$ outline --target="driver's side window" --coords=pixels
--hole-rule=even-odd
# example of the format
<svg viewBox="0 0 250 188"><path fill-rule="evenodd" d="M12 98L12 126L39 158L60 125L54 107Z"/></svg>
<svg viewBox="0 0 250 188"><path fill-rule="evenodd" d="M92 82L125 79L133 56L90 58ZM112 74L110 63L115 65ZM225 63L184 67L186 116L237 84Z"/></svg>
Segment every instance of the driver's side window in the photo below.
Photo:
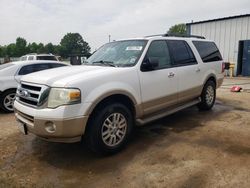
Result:
<svg viewBox="0 0 250 188"><path fill-rule="evenodd" d="M147 52L146 57L147 58L154 60L157 60L159 64L157 68L155 69L160 69L167 68L171 67L171 60L168 47L166 41L162 40L158 40L151 42L151 43L149 47Z"/></svg>

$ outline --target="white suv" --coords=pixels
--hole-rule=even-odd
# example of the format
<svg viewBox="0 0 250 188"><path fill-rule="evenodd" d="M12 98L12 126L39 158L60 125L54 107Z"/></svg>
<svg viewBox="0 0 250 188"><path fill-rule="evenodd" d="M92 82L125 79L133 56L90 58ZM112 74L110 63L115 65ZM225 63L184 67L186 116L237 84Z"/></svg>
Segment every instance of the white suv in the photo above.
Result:
<svg viewBox="0 0 250 188"><path fill-rule="evenodd" d="M224 64L220 53L214 42L200 38L190 37L178 37L163 35L123 40L107 43L94 53L87 61L85 65L60 68L31 74L23 77L17 91L17 98L14 105L19 128L26 134L32 133L45 140L59 142L75 142L85 138L88 146L94 151L104 153L111 153L119 151L128 141L134 126L144 124L193 105L197 105L200 110L208 110L213 107L216 96L216 89L222 84Z"/></svg>
<svg viewBox="0 0 250 188"><path fill-rule="evenodd" d="M57 57L52 54L42 54L30 53L32 54L27 54L21 57L20 56L20 61L25 61L40 60L47 60L54 61L58 61Z"/></svg>

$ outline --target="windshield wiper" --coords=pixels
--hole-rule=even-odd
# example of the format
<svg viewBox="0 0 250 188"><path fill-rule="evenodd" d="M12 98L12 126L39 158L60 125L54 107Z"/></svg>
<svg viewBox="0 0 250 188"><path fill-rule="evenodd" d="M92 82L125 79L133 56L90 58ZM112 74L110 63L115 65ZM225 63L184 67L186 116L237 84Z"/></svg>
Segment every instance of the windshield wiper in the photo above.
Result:
<svg viewBox="0 0 250 188"><path fill-rule="evenodd" d="M115 63L111 61L105 61L102 60L98 61L92 62L92 64L102 64L107 65L112 67L116 67L117 66L113 64Z"/></svg>

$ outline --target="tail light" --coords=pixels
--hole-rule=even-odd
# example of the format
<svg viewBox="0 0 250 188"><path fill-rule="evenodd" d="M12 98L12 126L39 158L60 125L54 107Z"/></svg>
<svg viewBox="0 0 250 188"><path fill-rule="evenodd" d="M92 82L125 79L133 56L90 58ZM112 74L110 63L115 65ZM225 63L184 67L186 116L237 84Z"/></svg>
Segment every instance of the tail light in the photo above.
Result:
<svg viewBox="0 0 250 188"><path fill-rule="evenodd" d="M225 62L222 62L222 68L221 73L224 73L225 69Z"/></svg>

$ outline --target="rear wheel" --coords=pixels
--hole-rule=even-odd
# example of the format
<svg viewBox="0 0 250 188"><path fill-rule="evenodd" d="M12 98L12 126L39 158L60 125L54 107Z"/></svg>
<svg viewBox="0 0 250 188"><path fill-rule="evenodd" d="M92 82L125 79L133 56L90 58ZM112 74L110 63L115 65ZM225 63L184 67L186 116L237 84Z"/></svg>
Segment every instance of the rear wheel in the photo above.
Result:
<svg viewBox="0 0 250 188"><path fill-rule="evenodd" d="M2 93L0 97L0 108L5 112L10 113L14 111L14 103L16 95L16 90L12 89L10 90L8 90Z"/></svg>
<svg viewBox="0 0 250 188"><path fill-rule="evenodd" d="M121 150L125 146L129 139L130 134L132 130L133 124L133 119L131 111L127 107L122 104L118 103L114 103L106 106L100 107L96 110L95 110L93 115L91 116L90 121L88 127L86 131L86 139L88 147L93 151L99 153L104 154L108 154L117 152Z"/></svg>
<svg viewBox="0 0 250 188"><path fill-rule="evenodd" d="M198 108L201 110L209 110L213 107L216 97L216 88L215 83L211 80L209 80L205 85L202 92L201 97L201 101L198 105Z"/></svg>

